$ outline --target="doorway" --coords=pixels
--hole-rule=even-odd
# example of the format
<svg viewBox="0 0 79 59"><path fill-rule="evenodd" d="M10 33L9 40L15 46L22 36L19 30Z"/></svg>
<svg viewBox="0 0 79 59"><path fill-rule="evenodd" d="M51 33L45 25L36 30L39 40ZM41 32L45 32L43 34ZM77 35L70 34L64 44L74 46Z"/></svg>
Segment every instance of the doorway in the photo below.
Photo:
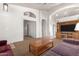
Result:
<svg viewBox="0 0 79 59"><path fill-rule="evenodd" d="M44 19L42 19L42 37L45 37L46 35L46 20Z"/></svg>
<svg viewBox="0 0 79 59"><path fill-rule="evenodd" d="M24 39L29 37L30 38L35 38L36 36L36 22L34 21L24 20Z"/></svg>

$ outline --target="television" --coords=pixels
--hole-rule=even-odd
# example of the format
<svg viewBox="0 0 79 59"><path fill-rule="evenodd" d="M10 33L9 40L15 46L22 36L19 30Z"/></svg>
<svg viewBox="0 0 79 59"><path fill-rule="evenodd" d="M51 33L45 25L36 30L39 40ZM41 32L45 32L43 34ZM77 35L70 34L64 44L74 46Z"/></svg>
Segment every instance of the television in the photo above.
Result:
<svg viewBox="0 0 79 59"><path fill-rule="evenodd" d="M61 31L64 32L74 32L74 31L76 24L70 24L68 25L61 25Z"/></svg>

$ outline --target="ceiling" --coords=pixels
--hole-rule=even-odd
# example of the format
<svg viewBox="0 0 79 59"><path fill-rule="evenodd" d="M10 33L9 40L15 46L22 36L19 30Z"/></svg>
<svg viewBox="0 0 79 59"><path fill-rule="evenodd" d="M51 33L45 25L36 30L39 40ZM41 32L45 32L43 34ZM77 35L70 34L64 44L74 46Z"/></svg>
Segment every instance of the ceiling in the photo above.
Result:
<svg viewBox="0 0 79 59"><path fill-rule="evenodd" d="M14 4L22 6L27 7L33 8L41 10L50 10L50 9L59 5L61 4L59 3L14 3Z"/></svg>
<svg viewBox="0 0 79 59"><path fill-rule="evenodd" d="M69 8L56 13L55 16L57 19L64 17L72 16L75 15L79 15L79 7L75 7L73 8ZM61 14L61 12L62 12L62 13Z"/></svg>
<svg viewBox="0 0 79 59"><path fill-rule="evenodd" d="M54 11L58 11L60 12L58 12L53 16L57 19L60 18L74 15L79 14L79 7L77 7L79 6L79 5L79 3L13 3L16 5L27 7L33 8L41 10L44 10L49 12L49 14L56 12ZM78 5L74 7L70 8L72 7L68 8L64 8L66 9L60 11L58 10L63 8L65 7L68 7L72 5Z"/></svg>

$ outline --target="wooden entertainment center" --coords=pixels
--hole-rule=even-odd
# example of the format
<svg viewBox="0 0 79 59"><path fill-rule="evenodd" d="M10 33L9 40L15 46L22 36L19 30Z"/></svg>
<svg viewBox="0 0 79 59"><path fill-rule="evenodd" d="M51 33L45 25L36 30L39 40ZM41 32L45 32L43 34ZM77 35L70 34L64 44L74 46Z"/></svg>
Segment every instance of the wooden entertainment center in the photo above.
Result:
<svg viewBox="0 0 79 59"><path fill-rule="evenodd" d="M77 24L79 21L79 20L76 20L72 21L60 22L57 23L57 29L56 38L59 39L66 38L70 38L79 39L79 32L77 31L72 31L68 32L70 31L66 32L67 31L63 32L65 31L61 31L61 26L64 25Z"/></svg>

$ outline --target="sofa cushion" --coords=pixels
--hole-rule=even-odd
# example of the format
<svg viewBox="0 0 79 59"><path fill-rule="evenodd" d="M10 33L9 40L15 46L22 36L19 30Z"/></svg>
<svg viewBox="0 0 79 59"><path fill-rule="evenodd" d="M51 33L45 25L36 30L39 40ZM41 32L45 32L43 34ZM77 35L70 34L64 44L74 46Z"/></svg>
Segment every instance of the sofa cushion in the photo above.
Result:
<svg viewBox="0 0 79 59"><path fill-rule="evenodd" d="M13 56L13 54L11 50L8 50L2 53L0 53L0 56Z"/></svg>
<svg viewBox="0 0 79 59"><path fill-rule="evenodd" d="M1 40L0 42L0 46L6 45L7 44L7 40Z"/></svg>
<svg viewBox="0 0 79 59"><path fill-rule="evenodd" d="M7 51L7 50L11 49L9 45L4 45L6 46L1 46L0 49L0 53L3 52Z"/></svg>

